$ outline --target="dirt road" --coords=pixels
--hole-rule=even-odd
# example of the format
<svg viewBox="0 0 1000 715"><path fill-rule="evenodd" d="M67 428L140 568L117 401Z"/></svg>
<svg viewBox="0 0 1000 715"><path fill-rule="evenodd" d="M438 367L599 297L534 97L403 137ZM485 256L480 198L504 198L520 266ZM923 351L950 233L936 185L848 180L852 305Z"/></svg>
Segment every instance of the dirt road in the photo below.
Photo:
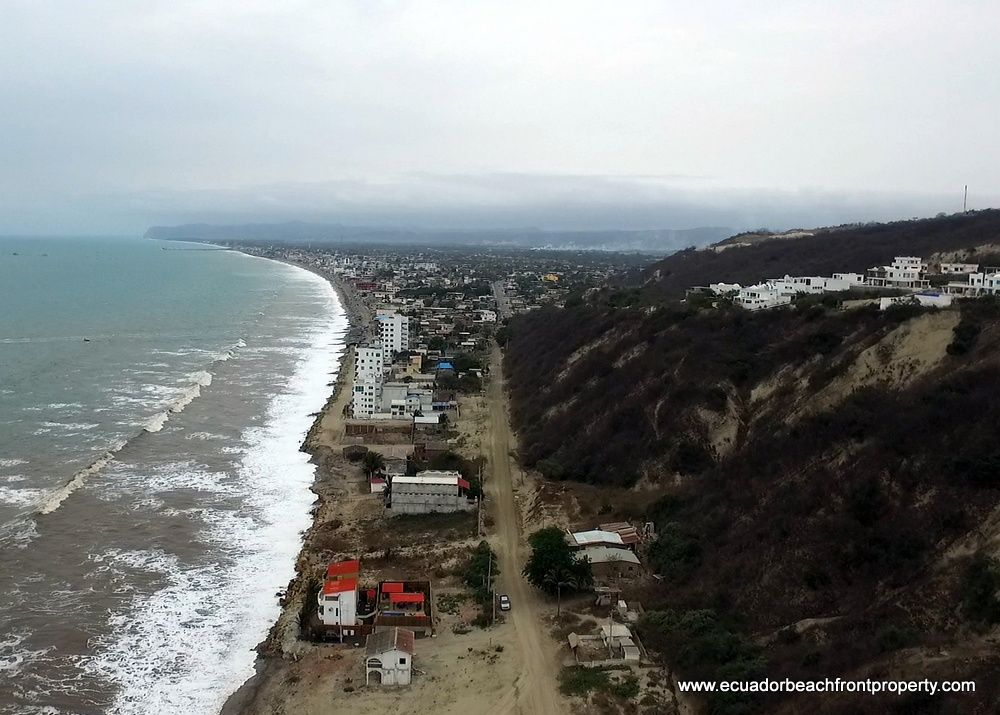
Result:
<svg viewBox="0 0 1000 715"><path fill-rule="evenodd" d="M490 428L488 456L492 474L487 486L495 507L497 534L496 544L501 574L498 589L511 597L512 609L508 615L516 630L522 669L513 687L487 711L493 715L504 713L523 713L539 715L567 712L557 687L559 657L540 615L543 606L537 594L521 575L526 556L526 548L522 541L520 512L515 500L510 455L512 441L502 377L500 348L494 344L490 368L491 379L487 396Z"/></svg>

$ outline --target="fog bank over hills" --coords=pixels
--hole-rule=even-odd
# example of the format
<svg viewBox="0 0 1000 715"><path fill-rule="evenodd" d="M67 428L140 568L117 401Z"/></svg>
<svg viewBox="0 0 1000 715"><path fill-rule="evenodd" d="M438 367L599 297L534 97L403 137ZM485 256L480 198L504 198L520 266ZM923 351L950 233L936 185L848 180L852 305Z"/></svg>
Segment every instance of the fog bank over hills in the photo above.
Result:
<svg viewBox="0 0 1000 715"><path fill-rule="evenodd" d="M374 227L288 222L277 224L215 225L205 224L191 224L172 227L151 227L145 234L145 238L223 242L241 242L291 244L306 242L317 245L357 244L440 246L479 246L571 250L603 250L665 253L691 246L703 246L733 234L732 229L723 227L706 227L677 230L668 229L639 231L547 231L535 228L500 230L459 230L403 229L388 227Z"/></svg>

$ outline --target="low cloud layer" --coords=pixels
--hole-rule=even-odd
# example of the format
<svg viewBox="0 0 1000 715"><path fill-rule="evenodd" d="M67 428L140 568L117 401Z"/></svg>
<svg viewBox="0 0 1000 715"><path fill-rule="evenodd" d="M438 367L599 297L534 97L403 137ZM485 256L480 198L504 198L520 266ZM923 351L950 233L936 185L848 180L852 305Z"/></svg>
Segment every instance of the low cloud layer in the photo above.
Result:
<svg viewBox="0 0 1000 715"><path fill-rule="evenodd" d="M993 159L1000 154L1000 91L993 75L1000 64L1000 5L988 1L749 3L738 0L608 3L587 0L370 2L338 0L153 0L141 3L8 0L0 28L0 150L0 233L140 233L147 225L193 221L322 220L471 227L490 226L682 228L694 225L795 226L906 217L959 210L965 183L974 207L1000 204L1000 182Z"/></svg>

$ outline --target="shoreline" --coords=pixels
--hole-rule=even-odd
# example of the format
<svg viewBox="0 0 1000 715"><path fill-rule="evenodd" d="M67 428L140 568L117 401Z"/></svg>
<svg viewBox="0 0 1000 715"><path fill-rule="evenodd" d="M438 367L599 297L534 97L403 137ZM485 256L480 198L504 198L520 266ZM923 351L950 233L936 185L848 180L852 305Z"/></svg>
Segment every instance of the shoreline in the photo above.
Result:
<svg viewBox="0 0 1000 715"><path fill-rule="evenodd" d="M302 534L300 548L295 560L295 574L289 583L281 599L281 610L277 619L270 627L266 636L256 647L255 673L227 697L218 715L239 715L254 703L263 685L281 671L280 663L287 658L297 659L294 645L298 639L298 615L308 593L308 569L307 550L312 536L319 522L325 496L318 487L330 477L328 461L331 448L320 442L325 423L340 421L343 409L340 404L345 395L350 395L354 376L353 361L355 347L367 336L370 329L370 314L350 287L336 275L284 259L266 258L314 273L328 282L339 298L349 325L345 338L344 351L340 357L335 380L327 385L333 388L324 405L316 415L298 450L310 455L310 463L315 464L315 475L310 489L317 498L311 511L312 518L309 528Z"/></svg>

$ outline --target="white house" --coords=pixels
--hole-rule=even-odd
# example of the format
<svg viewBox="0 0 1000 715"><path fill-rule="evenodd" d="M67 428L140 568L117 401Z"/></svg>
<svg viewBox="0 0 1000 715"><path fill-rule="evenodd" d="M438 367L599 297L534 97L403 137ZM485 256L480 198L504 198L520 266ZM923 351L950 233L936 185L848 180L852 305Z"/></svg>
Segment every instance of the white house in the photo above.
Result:
<svg viewBox="0 0 1000 715"><path fill-rule="evenodd" d="M748 310L759 310L789 304L791 300L791 295L783 292L770 284L764 283L741 288L734 301Z"/></svg>
<svg viewBox="0 0 1000 715"><path fill-rule="evenodd" d="M994 294L1000 293L1000 273L990 273L975 272L968 275L966 282L950 282L943 288L946 293L954 295L972 296Z"/></svg>
<svg viewBox="0 0 1000 715"><path fill-rule="evenodd" d="M713 283L708 286L711 291L717 295L722 296L734 293L738 293L742 287L739 283L733 283L731 284L723 282Z"/></svg>
<svg viewBox="0 0 1000 715"><path fill-rule="evenodd" d="M867 284L876 287L882 287L908 289L922 289L929 286L929 281L923 277L928 268L921 258L909 256L897 256L891 265L871 268L867 272Z"/></svg>
<svg viewBox="0 0 1000 715"><path fill-rule="evenodd" d="M357 616L359 560L333 562L329 564L323 587L318 594L318 615L324 625L355 625Z"/></svg>
<svg viewBox="0 0 1000 715"><path fill-rule="evenodd" d="M412 663L415 650L415 638L413 630L395 627L369 634L366 642L365 665L367 686L374 679L377 685L410 685L412 676Z"/></svg>
<svg viewBox="0 0 1000 715"><path fill-rule="evenodd" d="M979 272L979 264L959 263L940 263L940 273L944 275L969 274Z"/></svg>

